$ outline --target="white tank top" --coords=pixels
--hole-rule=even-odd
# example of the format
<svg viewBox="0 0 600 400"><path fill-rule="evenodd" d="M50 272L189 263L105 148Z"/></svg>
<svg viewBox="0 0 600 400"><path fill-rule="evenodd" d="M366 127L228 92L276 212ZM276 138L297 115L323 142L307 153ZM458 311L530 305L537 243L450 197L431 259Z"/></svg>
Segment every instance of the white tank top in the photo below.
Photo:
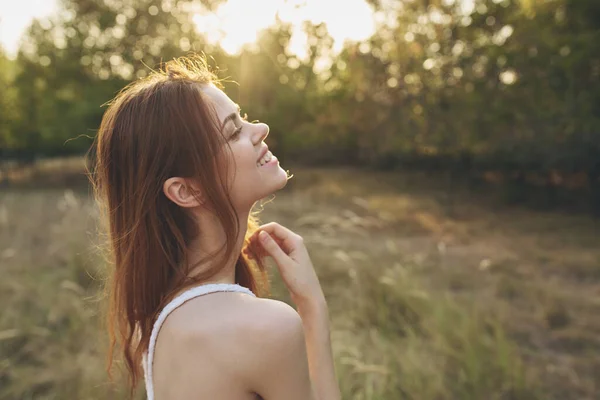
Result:
<svg viewBox="0 0 600 400"><path fill-rule="evenodd" d="M255 297L255 294L248 289L238 284L215 283L213 284L207 284L191 288L181 293L167 304L163 309L156 320L153 327L147 352L144 353L142 363L144 371L145 386L148 400L154 400L153 375L153 360L157 337L161 327L169 314L187 301L206 294L217 292L239 292L248 294Z"/></svg>

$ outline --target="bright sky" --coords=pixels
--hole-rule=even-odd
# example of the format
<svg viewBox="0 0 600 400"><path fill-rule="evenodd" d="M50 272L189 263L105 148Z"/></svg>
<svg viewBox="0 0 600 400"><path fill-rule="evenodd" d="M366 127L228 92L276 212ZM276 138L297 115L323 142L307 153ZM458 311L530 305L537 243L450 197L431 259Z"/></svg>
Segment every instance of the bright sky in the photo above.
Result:
<svg viewBox="0 0 600 400"><path fill-rule="evenodd" d="M19 39L34 18L44 17L56 11L57 5L57 0L20 0L16 1L4 0L0 2L0 43L11 58L16 56Z"/></svg>
<svg viewBox="0 0 600 400"><path fill-rule="evenodd" d="M194 19L199 31L204 33L211 42L219 42L226 51L234 54L245 44L254 42L259 31L274 23L277 15L282 21L292 23L293 33L289 50L301 58L305 58L307 41L302 29L302 21L309 21L316 23L325 22L329 33L334 40L334 52L340 51L346 39L356 41L368 38L374 31L373 11L363 0L229 0L210 15L197 14ZM16 56L19 39L33 18L46 16L56 11L58 0L20 0L16 1L0 1L0 43L11 58Z"/></svg>
<svg viewBox="0 0 600 400"><path fill-rule="evenodd" d="M220 42L223 49L232 54L237 52L242 45L254 42L259 31L273 24L278 16L283 22L292 24L292 36L289 50L301 58L306 57L307 38L302 29L302 23L307 20L315 24L324 22L334 41L333 50L337 53L343 46L345 40L357 41L366 39L374 33L375 27L372 8L363 0L257 0L253 1L243 0L230 0L223 4L212 14L199 13L193 18L199 31L204 33L209 41Z"/></svg>

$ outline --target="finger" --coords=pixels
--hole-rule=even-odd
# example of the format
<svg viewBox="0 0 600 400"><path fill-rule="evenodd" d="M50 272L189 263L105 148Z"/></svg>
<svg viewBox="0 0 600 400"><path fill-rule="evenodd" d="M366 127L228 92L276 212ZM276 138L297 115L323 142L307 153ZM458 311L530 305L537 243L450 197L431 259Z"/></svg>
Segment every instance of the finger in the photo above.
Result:
<svg viewBox="0 0 600 400"><path fill-rule="evenodd" d="M259 245L258 234L260 233L260 229L259 229L248 238L248 243L247 247L249 250L256 251L261 251L262 249L263 248ZM271 237L279 246L283 248L283 245L284 247L283 241L278 238L271 236Z"/></svg>
<svg viewBox="0 0 600 400"><path fill-rule="evenodd" d="M272 237L265 231L263 231L258 236L261 244L265 251L275 260L276 264L280 267L286 266L291 260L288 256L280 247Z"/></svg>
<svg viewBox="0 0 600 400"><path fill-rule="evenodd" d="M287 228L275 222L271 222L266 224L259 227L259 230L268 232L267 233L274 239L279 243L281 247L285 252L289 254L297 247L300 236L293 232Z"/></svg>
<svg viewBox="0 0 600 400"><path fill-rule="evenodd" d="M250 258L254 259L259 260L265 257L267 254L259 242L257 238L253 239L248 241L250 242L248 243L246 248L247 254Z"/></svg>
<svg viewBox="0 0 600 400"><path fill-rule="evenodd" d="M247 243L249 244L245 247L244 252L248 258L253 259L260 257L260 253L258 250L258 245L257 247L255 243Z"/></svg>
<svg viewBox="0 0 600 400"><path fill-rule="evenodd" d="M246 247L243 251L243 253L246 257L250 259L254 259L254 252L247 248Z"/></svg>
<svg viewBox="0 0 600 400"><path fill-rule="evenodd" d="M258 237L258 233L257 235L257 236L253 241L253 246L258 249L261 250L262 248L260 245ZM271 236L271 237L281 248L283 245L283 241L275 237ZM259 233L261 232L257 232Z"/></svg>

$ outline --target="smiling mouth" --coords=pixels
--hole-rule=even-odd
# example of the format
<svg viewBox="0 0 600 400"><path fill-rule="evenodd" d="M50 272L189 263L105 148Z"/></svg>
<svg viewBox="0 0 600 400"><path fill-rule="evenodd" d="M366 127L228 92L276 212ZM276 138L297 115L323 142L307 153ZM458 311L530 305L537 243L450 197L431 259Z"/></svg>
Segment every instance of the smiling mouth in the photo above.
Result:
<svg viewBox="0 0 600 400"><path fill-rule="evenodd" d="M256 163L257 167L260 167L268 163L274 158L275 158L271 152L272 151L267 151L263 157Z"/></svg>

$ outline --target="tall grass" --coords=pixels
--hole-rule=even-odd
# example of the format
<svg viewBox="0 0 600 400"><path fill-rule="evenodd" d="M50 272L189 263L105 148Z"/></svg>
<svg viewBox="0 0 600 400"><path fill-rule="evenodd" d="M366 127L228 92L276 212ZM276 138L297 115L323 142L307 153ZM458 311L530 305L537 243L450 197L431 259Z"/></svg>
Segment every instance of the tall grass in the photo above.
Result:
<svg viewBox="0 0 600 400"><path fill-rule="evenodd" d="M0 256L3 276L0 285L0 300L3 310L0 316L0 399L88 399L117 398L121 390L108 384L103 367L106 346L100 318L98 259L92 245L94 208L85 194L71 191L26 191L5 192L0 198L5 217L0 224L0 235L3 251Z"/></svg>
<svg viewBox="0 0 600 400"><path fill-rule="evenodd" d="M534 388L516 349L494 318L477 309L475 305L458 305L450 296L424 291L417 277L407 267L397 264L386 269L366 268L356 275L343 303L350 313L349 322L337 351L337 359L344 399L417 399L421 400L464 399L516 399L531 400L541 398L541 393Z"/></svg>
<svg viewBox="0 0 600 400"><path fill-rule="evenodd" d="M375 217L362 218L345 210L340 216L330 211L338 206L311 199L294 190L289 196L281 196L271 204L267 220L274 219L293 228L304 226L309 245L330 305L333 344L338 375L344 398L349 400L452 399L493 399L532 400L544 398L534 378L495 316L475 302L458 300L447 291L436 291L426 284L425 276L415 265L398 263L396 257L381 250L379 241L367 233L378 223ZM123 382L109 383L104 370L106 339L100 318L99 290L101 286L100 259L94 250L96 211L86 192L66 190L4 191L0 196L0 305L0 400L19 399L126 399ZM358 234L367 254L363 258L350 255ZM278 298L288 300L279 280L274 279ZM330 219L310 218L307 211L332 215ZM334 237L323 232L335 232Z"/></svg>

